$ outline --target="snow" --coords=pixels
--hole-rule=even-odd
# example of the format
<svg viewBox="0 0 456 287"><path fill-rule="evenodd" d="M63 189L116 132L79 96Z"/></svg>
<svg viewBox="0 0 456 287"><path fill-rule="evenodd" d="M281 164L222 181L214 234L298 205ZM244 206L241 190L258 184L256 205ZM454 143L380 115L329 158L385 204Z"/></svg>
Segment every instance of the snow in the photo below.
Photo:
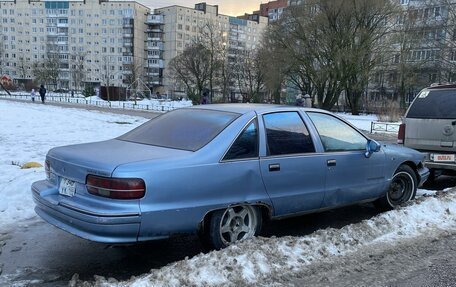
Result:
<svg viewBox="0 0 456 287"><path fill-rule="evenodd" d="M9 102L0 100L0 120L2 124L0 136L0 150L2 155L0 159L0 207L0 232L5 230L19 221L35 217L34 206L30 191L31 183L45 178L44 168L24 169L19 168L24 164L33 161L44 165L45 156L48 150L57 146L110 139L126 132L146 121L145 118L68 108L63 108L39 104Z"/></svg>
<svg viewBox="0 0 456 287"><path fill-rule="evenodd" d="M338 113L338 115L348 121L359 129L366 131L370 131L371 129L371 123L373 122L377 122L379 118L375 115L369 115L363 114L365 115L354 116L350 114L346 113Z"/></svg>
<svg viewBox="0 0 456 287"><path fill-rule="evenodd" d="M382 213L368 220L345 226L339 229L331 228L319 230L309 235L298 237L287 236L266 238L260 237L231 246L222 250L199 255L176 262L138 277L122 282L97 276L94 283L98 286L214 286L267 285L275 278L295 273L304 267L315 262L357 251L366 246L415 237L425 234L438 233L447 230L456 230L456 191L451 189L441 192L420 189L417 194L417 200L393 211ZM145 118L68 108L64 108L38 104L0 101L0 121L2 125L0 135L0 148L2 155L0 161L0 233L4 233L28 219L36 218L30 188L31 182L45 178L44 168L20 169L23 164L33 161L43 164L47 151L51 148L57 146L110 139L122 134L146 121ZM345 117L360 128L374 118L368 117L350 117ZM91 286L91 282L80 282L76 274L70 285L82 283Z"/></svg>
<svg viewBox="0 0 456 287"><path fill-rule="evenodd" d="M46 102L71 103L76 104L98 106L122 109L134 109L160 111L168 111L179 108L191 106L193 105L191 100L186 99L178 100L173 100L165 98L161 99L147 98L135 101L134 100L124 101L106 101L97 96L85 97L81 94L77 93L72 97L67 94L48 92L46 95ZM20 100L31 101L31 97L29 93L19 92L12 92L11 97ZM8 98L10 97L6 93L0 92L1 96ZM40 102L39 96L35 97L36 102Z"/></svg>

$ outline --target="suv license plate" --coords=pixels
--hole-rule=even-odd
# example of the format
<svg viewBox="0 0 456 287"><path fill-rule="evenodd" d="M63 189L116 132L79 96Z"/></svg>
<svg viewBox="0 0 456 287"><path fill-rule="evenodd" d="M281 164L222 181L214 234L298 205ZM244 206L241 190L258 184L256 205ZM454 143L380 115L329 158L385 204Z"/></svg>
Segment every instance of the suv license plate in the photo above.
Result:
<svg viewBox="0 0 456 287"><path fill-rule="evenodd" d="M65 178L62 178L60 182L59 189L59 194L72 197L75 193L76 186L75 182Z"/></svg>
<svg viewBox="0 0 456 287"><path fill-rule="evenodd" d="M431 154L431 160L433 160L435 162L455 162L455 155L453 154Z"/></svg>

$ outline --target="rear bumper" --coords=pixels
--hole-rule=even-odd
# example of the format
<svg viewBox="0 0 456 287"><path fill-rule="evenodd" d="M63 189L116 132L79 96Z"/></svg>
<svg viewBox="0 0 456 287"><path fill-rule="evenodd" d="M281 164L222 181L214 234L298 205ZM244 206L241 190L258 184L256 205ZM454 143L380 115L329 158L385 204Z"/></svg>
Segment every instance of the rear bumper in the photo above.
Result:
<svg viewBox="0 0 456 287"><path fill-rule="evenodd" d="M426 167L430 169L434 169L449 170L456 171L456 163L438 163L430 161L426 161L425 164Z"/></svg>
<svg viewBox="0 0 456 287"><path fill-rule="evenodd" d="M141 219L140 214L95 214L85 213L56 201L51 201L46 199L46 195L56 188L45 181L39 181L34 183L31 187L34 201L36 203L35 212L47 222L63 230L80 237L88 240L105 243L128 243L137 242Z"/></svg>

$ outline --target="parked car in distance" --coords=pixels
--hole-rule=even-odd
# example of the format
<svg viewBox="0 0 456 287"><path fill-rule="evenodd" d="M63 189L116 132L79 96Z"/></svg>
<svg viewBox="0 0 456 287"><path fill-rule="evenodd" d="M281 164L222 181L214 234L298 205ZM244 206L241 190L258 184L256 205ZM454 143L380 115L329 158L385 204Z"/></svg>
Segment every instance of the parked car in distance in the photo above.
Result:
<svg viewBox="0 0 456 287"><path fill-rule="evenodd" d="M400 127L398 135L398 143L403 145L426 153L425 165L429 168L431 172L430 179L434 179L436 175L443 173L456 175L456 135L455 131L456 121L456 85L439 85L426 88L421 91L414 100L406 112L403 122Z"/></svg>
<svg viewBox="0 0 456 287"><path fill-rule="evenodd" d="M429 172L423 165L423 155L415 150L397 145L382 145L369 138L341 118L323 110L289 106L246 104L219 104L179 109L162 115L115 139L99 142L57 147L48 152L45 163L47 179L35 182L31 187L37 214L49 223L83 238L104 243L125 243L165 238L176 233L197 233L204 242L217 249L254 236L260 231L263 222L363 202L372 202L384 209L391 209L414 198L418 186L426 180Z"/></svg>

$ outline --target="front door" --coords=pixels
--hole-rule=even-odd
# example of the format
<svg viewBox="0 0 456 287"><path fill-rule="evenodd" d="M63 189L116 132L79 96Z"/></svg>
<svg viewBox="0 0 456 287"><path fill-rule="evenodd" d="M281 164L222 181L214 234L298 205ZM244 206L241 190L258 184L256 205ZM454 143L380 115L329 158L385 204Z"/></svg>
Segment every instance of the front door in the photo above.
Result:
<svg viewBox="0 0 456 287"><path fill-rule="evenodd" d="M362 201L380 196L384 191L385 181L384 168L385 156L383 151L373 153L368 157L365 156L367 141L366 137L346 123L334 116L327 113L307 112L319 134L324 150L324 158L327 168L327 172L325 188L325 195L323 207L330 207Z"/></svg>

